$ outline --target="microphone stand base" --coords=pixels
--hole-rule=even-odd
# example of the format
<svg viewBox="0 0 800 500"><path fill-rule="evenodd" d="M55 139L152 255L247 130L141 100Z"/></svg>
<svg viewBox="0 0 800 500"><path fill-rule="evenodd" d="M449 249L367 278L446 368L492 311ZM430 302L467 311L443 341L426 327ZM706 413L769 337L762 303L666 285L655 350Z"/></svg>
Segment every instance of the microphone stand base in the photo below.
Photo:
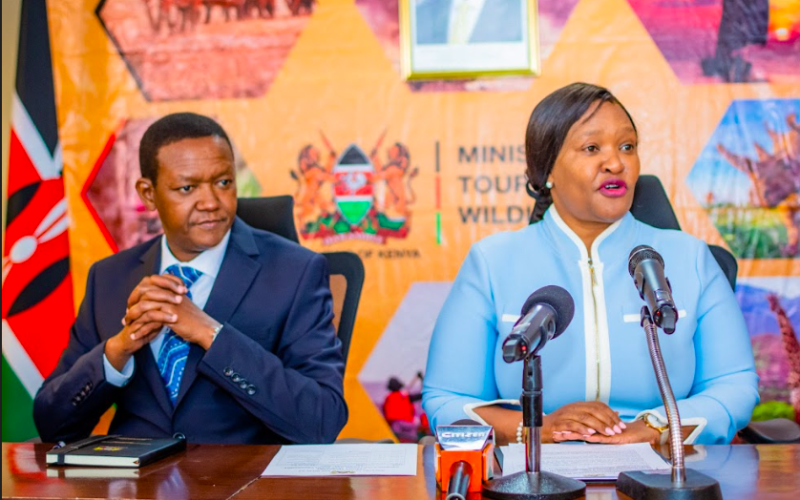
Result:
<svg viewBox="0 0 800 500"><path fill-rule="evenodd" d="M483 484L482 495L487 498L502 500L570 500L585 496L586 483L548 472L519 472L513 474L488 481Z"/></svg>
<svg viewBox="0 0 800 500"><path fill-rule="evenodd" d="M692 469L685 469L686 480L678 485L672 482L671 471L661 472L651 472L633 471L620 473L616 483L616 489L635 500L721 500L722 496L719 484L715 479Z"/></svg>

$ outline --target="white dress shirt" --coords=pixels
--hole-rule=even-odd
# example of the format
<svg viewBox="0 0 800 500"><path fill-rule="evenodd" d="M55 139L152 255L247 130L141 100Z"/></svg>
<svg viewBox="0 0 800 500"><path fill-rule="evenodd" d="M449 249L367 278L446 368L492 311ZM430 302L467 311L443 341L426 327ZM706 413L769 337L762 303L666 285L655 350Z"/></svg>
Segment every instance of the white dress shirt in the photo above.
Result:
<svg viewBox="0 0 800 500"><path fill-rule="evenodd" d="M190 261L181 263L170 250L165 237L161 236L161 261L159 274L165 274L167 268L172 265L188 266L198 270L202 274L191 287L192 302L201 309L205 307L225 255L230 237L230 229L219 244L205 251ZM107 382L118 387L123 387L129 382L134 370L134 360L132 356L126 363L121 372L115 369L104 354L103 357L105 377ZM166 326L149 342L152 353L157 362L161 346L164 342L165 334L168 328Z"/></svg>

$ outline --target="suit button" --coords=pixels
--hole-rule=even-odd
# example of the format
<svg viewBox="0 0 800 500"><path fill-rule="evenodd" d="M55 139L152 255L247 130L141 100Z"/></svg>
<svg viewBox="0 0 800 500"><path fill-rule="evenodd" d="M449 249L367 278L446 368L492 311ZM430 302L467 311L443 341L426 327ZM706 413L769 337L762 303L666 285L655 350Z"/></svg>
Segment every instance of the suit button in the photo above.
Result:
<svg viewBox="0 0 800 500"><path fill-rule="evenodd" d="M226 367L223 371L224 376L229 377L231 377L232 376L234 372L233 371L230 367Z"/></svg>
<svg viewBox="0 0 800 500"><path fill-rule="evenodd" d="M246 380L243 379L240 383L239 386L243 390L248 388L248 384Z"/></svg>
<svg viewBox="0 0 800 500"><path fill-rule="evenodd" d="M231 378L234 383L239 383L244 379L238 374L234 373Z"/></svg>
<svg viewBox="0 0 800 500"><path fill-rule="evenodd" d="M254 385L250 384L247 388L246 391L248 395L252 396L256 393L256 389Z"/></svg>

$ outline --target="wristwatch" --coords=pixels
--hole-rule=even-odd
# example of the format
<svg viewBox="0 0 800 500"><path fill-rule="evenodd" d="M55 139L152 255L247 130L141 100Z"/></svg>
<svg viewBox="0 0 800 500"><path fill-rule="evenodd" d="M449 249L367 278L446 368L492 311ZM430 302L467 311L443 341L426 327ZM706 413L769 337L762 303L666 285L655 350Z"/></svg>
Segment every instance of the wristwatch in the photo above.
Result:
<svg viewBox="0 0 800 500"><path fill-rule="evenodd" d="M222 329L224 325L220 323L214 329L212 333L212 343L216 338L219 333Z"/></svg>
<svg viewBox="0 0 800 500"><path fill-rule="evenodd" d="M661 435L664 431L668 430L669 426L668 424L664 425L662 424L662 420L656 415L652 413L646 413L641 416L641 420L645 423L646 426L656 431Z"/></svg>

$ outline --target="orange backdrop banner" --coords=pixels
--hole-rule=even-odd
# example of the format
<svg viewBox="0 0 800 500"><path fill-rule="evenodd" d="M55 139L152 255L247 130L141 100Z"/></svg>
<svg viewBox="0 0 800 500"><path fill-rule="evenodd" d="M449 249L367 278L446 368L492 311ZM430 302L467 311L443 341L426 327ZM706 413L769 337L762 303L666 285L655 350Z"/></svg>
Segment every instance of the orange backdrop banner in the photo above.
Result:
<svg viewBox="0 0 800 500"><path fill-rule="evenodd" d="M796 331L800 326L800 261L797 248L800 145L800 8L792 1L764 1L760 12L770 20L731 35L724 17L739 15L721 1L549 0L529 2L537 12L541 76L408 83L401 78L397 0L356 0L283 1L80 0L48 4L59 123L70 224L71 263L77 309L91 263L160 232L157 218L142 207L132 187L138 175L138 141L148 124L166 113L188 110L213 116L226 128L235 146L241 196L294 194L301 243L317 251L358 252L366 266L366 279L348 362L345 390L351 418L342 436L378 439L394 436L382 413L392 376L416 392L435 316L471 244L494 232L522 228L534 203L525 192L524 132L531 109L548 93L574 80L606 85L626 106L638 124L643 172L661 177L684 230L712 243L730 247L740 260L740 296L763 368L779 366L779 376L761 378L773 401L790 402L789 363L778 324L765 296L778 296ZM395 431L402 435L418 433L425 420L416 407L411 427ZM778 187L765 180L788 172L791 180Z"/></svg>

